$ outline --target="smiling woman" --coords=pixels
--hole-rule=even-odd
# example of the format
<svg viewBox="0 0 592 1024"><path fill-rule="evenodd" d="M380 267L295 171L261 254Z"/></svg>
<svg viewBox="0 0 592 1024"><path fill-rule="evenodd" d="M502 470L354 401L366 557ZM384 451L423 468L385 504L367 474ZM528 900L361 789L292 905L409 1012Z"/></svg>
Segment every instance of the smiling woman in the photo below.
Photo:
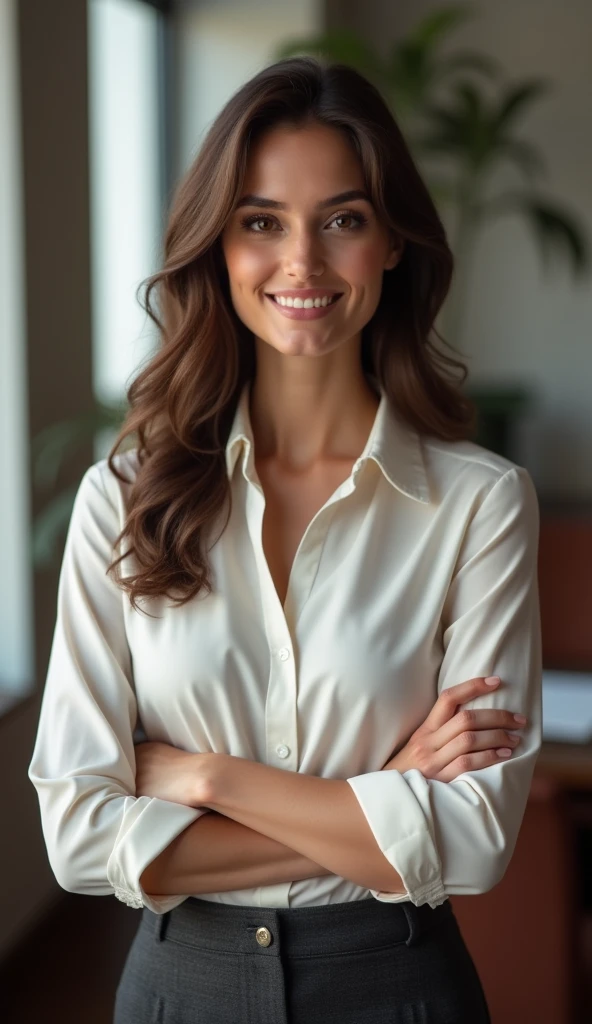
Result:
<svg viewBox="0 0 592 1024"><path fill-rule="evenodd" d="M177 188L165 237L164 267L145 282L145 309L162 331L163 347L127 390L131 411L111 450L110 471L121 476L112 457L129 433L139 432L138 509L126 522L123 534L141 554L133 573L117 580L134 602L142 594L155 597L173 587L180 604L212 589L212 579L203 543L230 503L222 452L244 383L254 381L253 407L257 416L263 394L272 393L285 411L285 389L280 383L290 354L290 372L299 373L303 357L314 357L318 365L304 390L289 388L299 408L326 407L325 424L316 426L305 453L300 432L298 466L330 453L327 438L337 439L334 421L347 398L350 415L343 441L332 447L353 463L366 438L381 390L413 429L450 441L471 437L475 421L475 408L458 386L467 376L462 362L435 343L435 321L452 279L453 259L440 218L393 116L376 89L352 68L292 57L260 72L231 98L213 123L194 162ZM275 446L260 415L258 453L261 457ZM154 517L172 500L177 504L174 519L166 518L157 532ZM307 309L307 299L318 297L322 306ZM159 294L159 313L151 300L155 288ZM324 297L337 293L339 300L323 305ZM343 388L354 367L353 387ZM158 411L166 406L171 414L162 418Z"/></svg>
<svg viewBox="0 0 592 1024"><path fill-rule="evenodd" d="M541 738L540 640L536 581L537 503L527 471L470 442L472 408L459 387L465 368L435 343L434 321L451 284L452 259L441 221L391 113L376 89L351 68L301 57L274 63L246 83L220 112L174 198L166 232L164 266L146 284L146 306L162 332L162 347L129 387L130 412L109 456L87 469L76 498L62 565L55 634L30 776L38 791L51 865L65 889L114 895L143 914L117 990L114 1024L166 1019L167 1024L327 1021L327 1006L339 1024L490 1024L483 990L447 897L485 892L502 877L514 847ZM524 742L515 739L508 705L528 718ZM122 440L136 431L137 448L118 453ZM145 742L133 744L140 723Z"/></svg>

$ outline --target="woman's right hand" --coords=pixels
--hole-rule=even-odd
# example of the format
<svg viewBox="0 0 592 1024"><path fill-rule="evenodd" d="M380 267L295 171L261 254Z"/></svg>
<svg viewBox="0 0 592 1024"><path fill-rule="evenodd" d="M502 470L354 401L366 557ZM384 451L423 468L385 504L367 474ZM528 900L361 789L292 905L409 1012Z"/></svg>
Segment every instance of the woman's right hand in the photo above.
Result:
<svg viewBox="0 0 592 1024"><path fill-rule="evenodd" d="M493 692L500 683L499 677L492 687L485 682L485 677L477 677L442 691L427 718L412 735L406 745L384 765L382 770L395 769L402 773L416 767L425 778L448 782L464 772L478 769L508 759L521 740L512 730L525 727L526 719L519 723L512 712L500 709L469 709L457 712L458 706L482 694Z"/></svg>

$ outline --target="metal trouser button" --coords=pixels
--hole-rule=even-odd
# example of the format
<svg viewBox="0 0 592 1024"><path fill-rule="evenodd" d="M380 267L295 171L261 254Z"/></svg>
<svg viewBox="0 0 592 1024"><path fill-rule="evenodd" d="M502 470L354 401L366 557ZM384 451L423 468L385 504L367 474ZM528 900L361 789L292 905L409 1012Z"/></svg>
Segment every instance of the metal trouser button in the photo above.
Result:
<svg viewBox="0 0 592 1024"><path fill-rule="evenodd" d="M256 939L259 945L266 947L270 945L272 938L270 931L265 927L259 927L256 932Z"/></svg>

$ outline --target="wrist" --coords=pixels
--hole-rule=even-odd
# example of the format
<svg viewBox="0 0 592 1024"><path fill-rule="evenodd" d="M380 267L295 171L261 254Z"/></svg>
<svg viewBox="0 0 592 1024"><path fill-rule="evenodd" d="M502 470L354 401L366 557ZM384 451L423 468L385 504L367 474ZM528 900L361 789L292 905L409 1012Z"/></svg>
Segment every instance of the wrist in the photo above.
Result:
<svg viewBox="0 0 592 1024"><path fill-rule="evenodd" d="M223 770L227 770L226 762L230 760L229 755L217 753L206 753L197 755L200 759L196 782L195 807L203 806L211 809L220 801L223 788L222 784Z"/></svg>

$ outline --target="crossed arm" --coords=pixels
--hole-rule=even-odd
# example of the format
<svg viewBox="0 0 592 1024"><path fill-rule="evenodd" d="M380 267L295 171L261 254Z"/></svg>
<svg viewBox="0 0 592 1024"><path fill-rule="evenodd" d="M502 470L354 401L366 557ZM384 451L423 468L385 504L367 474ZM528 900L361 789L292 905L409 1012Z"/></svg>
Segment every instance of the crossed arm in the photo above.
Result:
<svg viewBox="0 0 592 1024"><path fill-rule="evenodd" d="M329 870L313 862L285 845L216 812L201 817L181 833L143 872L140 880L143 888L149 895L158 897L190 891L196 894L240 890L329 874Z"/></svg>
<svg viewBox="0 0 592 1024"><path fill-rule="evenodd" d="M201 817L181 833L144 871L140 879L144 891L151 895L230 891L336 873L365 887L395 892L405 892L402 881L380 850L354 793L347 781L320 778L287 771L229 755L197 755L208 760L207 783L203 783L194 805L209 807L212 812Z"/></svg>

